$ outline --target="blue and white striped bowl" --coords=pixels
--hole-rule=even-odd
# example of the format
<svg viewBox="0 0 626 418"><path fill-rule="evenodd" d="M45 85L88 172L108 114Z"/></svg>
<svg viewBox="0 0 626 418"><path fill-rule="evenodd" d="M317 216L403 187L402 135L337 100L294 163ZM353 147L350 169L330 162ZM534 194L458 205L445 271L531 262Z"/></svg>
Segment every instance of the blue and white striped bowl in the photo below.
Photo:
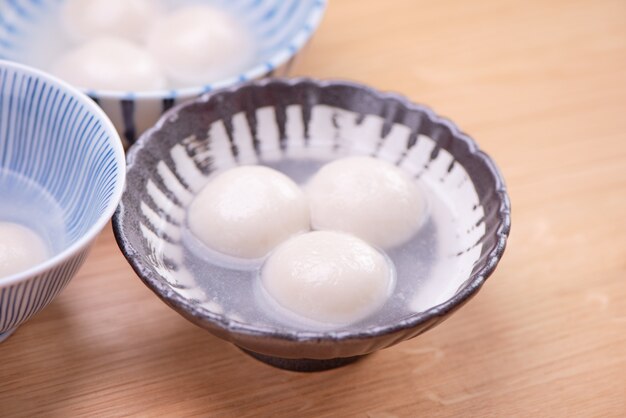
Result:
<svg viewBox="0 0 626 418"><path fill-rule="evenodd" d="M52 255L48 260L26 271L0 278L0 341L4 340L20 325L49 304L71 279L85 259L92 242L111 217L121 197L125 176L124 150L116 130L103 111L89 98L73 87L40 71L18 64L0 60L0 221L17 222L37 231L49 245Z"/></svg>
<svg viewBox="0 0 626 418"><path fill-rule="evenodd" d="M181 89L141 92L88 90L84 91L101 106L113 122L126 144L131 145L140 134L155 123L162 113L178 103L198 96L209 91L241 82L271 76L287 76L294 61L319 24L325 9L327 0L203 0L209 3L230 11L250 29L258 45L258 52L254 64L241 73L210 84ZM63 49L56 38L64 36L59 30L47 29L51 20L56 19L63 0L11 0L0 3L0 58L23 63L46 70L55 58ZM42 31L48 31L47 41L51 44L33 53L32 33L39 33L40 38Z"/></svg>

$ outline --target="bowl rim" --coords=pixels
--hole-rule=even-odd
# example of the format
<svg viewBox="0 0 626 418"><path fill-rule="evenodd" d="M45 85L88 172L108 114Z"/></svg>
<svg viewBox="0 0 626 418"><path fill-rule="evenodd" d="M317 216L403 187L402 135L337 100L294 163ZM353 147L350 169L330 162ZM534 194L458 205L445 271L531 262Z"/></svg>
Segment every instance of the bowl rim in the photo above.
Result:
<svg viewBox="0 0 626 418"><path fill-rule="evenodd" d="M328 0L313 0L312 8L309 12L305 23L292 38L288 45L284 46L274 53L267 59L249 66L246 70L236 75L220 79L216 81L198 86L181 88L137 91L91 89L84 87L78 87L81 91L90 96L100 99L139 100L188 98L197 96L240 83L249 81L263 76L284 64L294 57L306 44L311 38L319 26L327 8Z"/></svg>
<svg viewBox="0 0 626 418"><path fill-rule="evenodd" d="M26 270L0 278L0 288L24 281L50 270L66 261L86 247L102 230L113 214L122 196L126 177L126 165L124 151L120 137L112 123L101 108L96 103L77 88L58 78L38 69L23 64L5 60L0 60L0 69L9 69L19 73L31 75L65 91L78 101L91 113L95 115L102 124L112 146L117 167L119 168L113 193L105 209L100 216L78 240L55 255L36 265Z"/></svg>
<svg viewBox="0 0 626 418"><path fill-rule="evenodd" d="M456 124L449 119L438 115L429 106L415 103L405 96L394 92L384 92L358 82L335 79L319 80L306 77L296 78L268 78L231 86L205 94L195 99L177 105L165 112L154 126L144 132L135 144L127 151L127 173L133 169L138 154L148 147L154 134L166 123L179 112L198 103L208 102L214 97L231 95L240 89L250 87L264 87L275 84L292 87L302 84L310 84L318 88L349 87L366 91L378 100L394 100L411 111L423 112L431 121L446 126L457 140L462 141L467 147L467 154L476 156L486 166L496 185L495 194L499 203L497 211L498 226L493 233L497 236L496 245L481 259L482 267L468 276L458 292L444 302L392 324L373 326L357 331L336 331L332 330L316 331L307 331L284 329L247 324L210 311L191 303L185 298L170 290L147 268L139 262L140 256L130 243L124 231L125 206L123 196L112 219L113 232L119 247L138 277L161 299L168 305L188 319L193 318L203 323L207 323L229 334L237 334L253 337L268 337L285 341L318 343L322 341L357 340L373 338L415 328L431 320L443 317L461 306L477 293L489 276L493 273L504 252L511 225L511 205L504 179L493 160L479 148L477 144L471 137L460 130Z"/></svg>

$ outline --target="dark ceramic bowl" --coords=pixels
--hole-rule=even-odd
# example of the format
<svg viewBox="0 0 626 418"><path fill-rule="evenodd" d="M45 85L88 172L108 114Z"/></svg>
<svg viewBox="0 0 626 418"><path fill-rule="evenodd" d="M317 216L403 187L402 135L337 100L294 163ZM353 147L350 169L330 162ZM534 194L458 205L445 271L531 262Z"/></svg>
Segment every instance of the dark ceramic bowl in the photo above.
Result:
<svg viewBox="0 0 626 418"><path fill-rule="evenodd" d="M444 320L477 293L502 256L510 227L510 205L503 180L491 159L477 147L476 143L449 121L397 95L378 92L368 87L348 82L273 79L249 83L216 92L173 108L129 150L127 187L112 223L118 244L136 273L164 302L193 323L234 344L255 357L276 366L294 370L320 370L340 366L375 351L419 335ZM264 319L263 310L251 296L250 285L238 278L238 273L201 263L188 254L182 242L188 205L213 172L241 164L265 164L288 172L355 153L388 160L411 173L427 193L430 209L429 219L410 247L388 253L397 266L396 294L380 314L353 325L331 330L304 329ZM398 301L408 301L400 310Z"/></svg>

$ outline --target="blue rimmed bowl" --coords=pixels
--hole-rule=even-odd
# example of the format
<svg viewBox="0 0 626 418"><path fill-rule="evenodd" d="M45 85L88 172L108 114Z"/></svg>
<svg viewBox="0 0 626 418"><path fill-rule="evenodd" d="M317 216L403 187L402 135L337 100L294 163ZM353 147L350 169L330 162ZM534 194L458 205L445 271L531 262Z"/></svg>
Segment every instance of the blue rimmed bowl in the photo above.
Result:
<svg viewBox="0 0 626 418"><path fill-rule="evenodd" d="M113 122L126 145L132 144L141 133L155 123L164 111L176 104L213 90L240 82L271 76L280 76L288 74L295 60L318 26L325 10L327 0L205 0L206 2L231 11L233 15L249 28L258 46L258 52L252 65L239 74L208 84L181 89L139 92L131 91L101 91L89 89L84 91L99 104ZM14 0L0 3L0 59L15 61L48 71L54 59L68 47L66 36L54 23L58 18L62 0Z"/></svg>
<svg viewBox="0 0 626 418"><path fill-rule="evenodd" d="M0 61L0 221L22 224L37 232L49 246L50 258L25 271L0 278L0 341L4 340L18 327L50 303L72 278L85 259L92 242L107 223L120 199L125 178L124 150L117 132L102 110L89 98L71 86L40 71L12 62Z"/></svg>
<svg viewBox="0 0 626 418"><path fill-rule="evenodd" d="M302 371L322 370L347 364L361 356L414 337L439 324L475 295L495 268L503 254L510 227L510 205L504 181L493 161L456 125L427 108L398 95L383 93L357 83L295 79L291 80L267 79L221 90L171 109L154 128L148 130L128 152L128 184L112 223L120 248L139 277L158 297L184 317L212 333L231 342L258 359L278 367ZM396 290L382 310L361 322L332 330L302 329L271 318L254 291L255 277L198 260L185 246L186 209L213 173L243 164L262 164L287 172L295 167L301 169L351 155L366 155L388 161L407 171L425 190L431 214L414 239L417 245L406 251L390 249L387 253L394 262L397 275Z"/></svg>

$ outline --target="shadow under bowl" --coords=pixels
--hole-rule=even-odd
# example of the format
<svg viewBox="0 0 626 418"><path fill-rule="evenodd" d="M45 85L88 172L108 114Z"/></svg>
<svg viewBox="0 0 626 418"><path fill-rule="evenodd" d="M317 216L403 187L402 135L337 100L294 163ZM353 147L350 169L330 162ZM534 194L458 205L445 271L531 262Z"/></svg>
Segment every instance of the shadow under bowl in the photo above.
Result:
<svg viewBox="0 0 626 418"><path fill-rule="evenodd" d="M502 256L510 227L510 205L503 180L492 160L478 148L475 142L452 123L423 106L412 103L399 95L380 92L352 82L274 79L253 82L218 91L172 109L132 147L128 154L128 184L112 222L117 242L132 267L145 284L170 307L195 324L236 345L259 360L278 367L302 371L322 370L347 364L364 355L414 337L442 322L477 293ZM181 239L186 220L186 208L212 173L242 164L263 164L286 171L315 162L320 163L348 155L366 155L392 162L408 172L430 192L432 219L439 217L439 208L449 207L450 216L439 223L450 230L451 241L434 242L443 264L459 265L454 274L440 273L438 280L421 284L412 301L412 310L399 311L392 309L352 326L329 330L306 329L260 319L262 310L245 283L250 277L239 280L239 272L214 270L212 264L194 268ZM433 271L419 271L419 264L423 261L422 246L399 253L389 252L398 272L397 289L408 291ZM421 229L435 235L437 223L432 221Z"/></svg>

